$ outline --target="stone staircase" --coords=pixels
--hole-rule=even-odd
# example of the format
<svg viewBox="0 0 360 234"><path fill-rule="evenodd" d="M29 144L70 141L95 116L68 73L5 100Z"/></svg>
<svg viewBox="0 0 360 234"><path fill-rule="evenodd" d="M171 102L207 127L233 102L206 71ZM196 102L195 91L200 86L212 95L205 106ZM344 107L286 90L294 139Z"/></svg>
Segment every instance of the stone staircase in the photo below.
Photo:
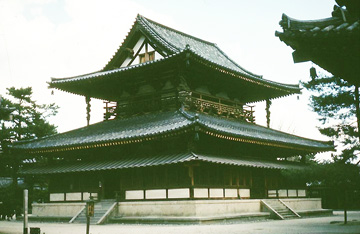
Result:
<svg viewBox="0 0 360 234"><path fill-rule="evenodd" d="M289 219L300 218L301 216L279 199L266 199L268 200L263 200L261 201L263 205L269 209L276 217L283 220L285 219Z"/></svg>
<svg viewBox="0 0 360 234"><path fill-rule="evenodd" d="M94 209L94 217L90 217L90 224L101 224L105 222L107 217L111 214L112 210L115 208L116 204L115 200L103 200L99 202L95 202ZM83 208L80 212L71 219L69 223L86 223L86 208Z"/></svg>

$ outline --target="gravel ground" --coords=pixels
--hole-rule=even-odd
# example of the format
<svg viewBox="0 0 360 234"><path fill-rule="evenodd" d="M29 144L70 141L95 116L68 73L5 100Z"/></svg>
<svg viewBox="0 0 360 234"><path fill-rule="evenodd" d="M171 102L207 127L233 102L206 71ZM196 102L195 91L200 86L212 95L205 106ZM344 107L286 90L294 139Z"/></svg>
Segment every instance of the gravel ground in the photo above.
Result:
<svg viewBox="0 0 360 234"><path fill-rule="evenodd" d="M90 233L95 234L129 234L133 233L150 234L201 234L205 233L216 234L248 233L280 234L284 233L289 234L298 234L302 233L306 234L333 233L355 233L360 234L360 211L348 211L349 225L342 225L343 217L343 212L334 212L334 216L327 217L309 218L279 221L281 220L262 221L242 223L237 222L216 224L190 225L140 225L136 224L130 225L113 224L101 225L94 225L90 227ZM29 227L41 227L41 234L79 234L87 232L85 224L46 223L29 223ZM23 226L22 222L16 221L0 221L0 234L22 234Z"/></svg>

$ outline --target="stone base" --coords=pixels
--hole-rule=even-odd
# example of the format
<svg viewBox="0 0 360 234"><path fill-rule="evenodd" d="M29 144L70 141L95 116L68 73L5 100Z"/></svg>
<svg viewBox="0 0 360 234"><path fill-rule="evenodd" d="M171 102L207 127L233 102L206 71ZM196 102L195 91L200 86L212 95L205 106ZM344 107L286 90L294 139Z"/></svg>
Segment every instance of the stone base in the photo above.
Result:
<svg viewBox="0 0 360 234"><path fill-rule="evenodd" d="M165 217L164 216L152 217L114 217L109 220L110 223L134 224L194 224L200 224L219 223L236 222L258 220L264 220L269 219L271 213L265 212L258 213L245 213L240 215L224 216L218 216L196 217L173 217L169 216Z"/></svg>
<svg viewBox="0 0 360 234"><path fill-rule="evenodd" d="M174 223L178 222L195 223L199 223L229 220L260 219L269 218L269 213L261 207L261 200L257 199L246 199L242 200L238 199L229 200L223 199L212 199L210 200L180 200L176 201L172 200L162 201L139 201L119 202L117 208L113 213L112 217L109 217L111 222L130 223L138 222L145 223ZM64 220L77 214L85 205L85 203L43 203L41 204L33 204L33 211L32 215L33 219L36 217L41 220ZM321 199L307 198L301 198L297 199L282 199L286 204L297 212L302 216L331 215L332 211L321 209Z"/></svg>

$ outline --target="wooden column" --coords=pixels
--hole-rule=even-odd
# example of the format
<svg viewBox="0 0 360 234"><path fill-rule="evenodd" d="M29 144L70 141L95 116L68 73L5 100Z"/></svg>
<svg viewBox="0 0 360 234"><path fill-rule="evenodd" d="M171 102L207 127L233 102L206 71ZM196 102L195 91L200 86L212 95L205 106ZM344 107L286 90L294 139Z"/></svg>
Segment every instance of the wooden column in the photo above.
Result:
<svg viewBox="0 0 360 234"><path fill-rule="evenodd" d="M192 165L188 165L188 174L190 178L191 183L190 192L190 198L193 199L194 197L194 173L193 169L194 169Z"/></svg>
<svg viewBox="0 0 360 234"><path fill-rule="evenodd" d="M269 99L267 99L266 102L266 116L267 124L267 128L270 128L270 107L272 103L273 102Z"/></svg>
<svg viewBox="0 0 360 234"><path fill-rule="evenodd" d="M86 108L87 118L86 116L87 122L87 126L89 126L90 120L90 116L91 106L90 104L91 98L88 96L85 97L86 101L86 106L87 104Z"/></svg>

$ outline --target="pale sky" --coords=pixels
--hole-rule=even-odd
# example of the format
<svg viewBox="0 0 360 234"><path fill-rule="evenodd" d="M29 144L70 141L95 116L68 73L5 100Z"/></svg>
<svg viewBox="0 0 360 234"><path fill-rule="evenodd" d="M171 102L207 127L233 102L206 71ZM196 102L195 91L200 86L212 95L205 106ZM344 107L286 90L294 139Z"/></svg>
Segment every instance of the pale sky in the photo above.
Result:
<svg viewBox="0 0 360 234"><path fill-rule="evenodd" d="M275 30L282 31L279 25L282 13L297 19L314 19L330 17L335 1L329 0L252 0L175 0L44 0L0 0L0 94L4 95L8 86L23 87L32 86L35 99L40 103L49 103L54 102L60 107L58 115L51 119L51 123L57 125L59 133L86 126L86 106L84 97L66 93L58 90L52 96L47 84L53 77L60 78L84 74L100 70L110 59L124 40L135 20L138 13L157 22L208 41L214 42L231 58L241 66L256 74L262 75L266 79L284 83L295 84L309 79L310 62L298 64L294 64L292 58L292 49L275 37ZM308 138L322 140L329 140L318 132L317 128L320 124L317 120L317 115L310 110L307 91L303 89L303 94L274 100L271 109L271 128ZM91 123L102 121L103 105L101 101L92 100ZM255 103L256 123L262 125L266 124L264 103Z"/></svg>

